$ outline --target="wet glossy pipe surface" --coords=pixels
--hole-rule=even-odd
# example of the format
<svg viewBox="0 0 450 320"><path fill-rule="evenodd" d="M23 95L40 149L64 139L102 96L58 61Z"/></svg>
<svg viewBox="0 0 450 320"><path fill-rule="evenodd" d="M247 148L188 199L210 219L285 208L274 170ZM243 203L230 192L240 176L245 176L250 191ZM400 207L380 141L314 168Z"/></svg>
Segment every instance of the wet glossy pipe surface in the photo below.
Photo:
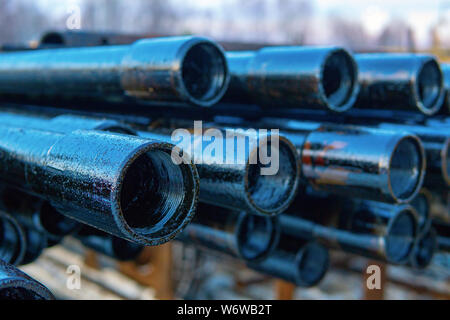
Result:
<svg viewBox="0 0 450 320"><path fill-rule="evenodd" d="M233 209L239 209L263 215L277 215L286 209L295 196L299 180L299 167L295 148L286 138L278 137L279 154L279 170L273 174L262 174L263 168L277 165L273 163L266 165L261 163L260 159L255 162L251 162L251 157L257 155L265 144L269 147L276 135L258 135L242 133L238 133L228 138L225 132L221 130L223 134L222 138L223 154L219 154L219 151L211 152L211 143L215 138L211 131L204 131L203 136L195 134L191 137L193 145L193 155L200 177L200 201ZM171 130L152 130L147 132L139 131L139 135L143 137L176 143L180 137L176 136L174 141L171 137ZM235 155L235 137L242 138L249 148ZM231 161L225 163L224 158L232 156Z"/></svg>
<svg viewBox="0 0 450 320"><path fill-rule="evenodd" d="M358 100L356 106L357 108L414 110L427 115L432 115L438 112L442 105L444 98L444 88L442 71L434 56L418 54L388 53L370 53L354 55L359 68L359 80L361 88Z"/></svg>
<svg viewBox="0 0 450 320"><path fill-rule="evenodd" d="M358 72L357 66L351 55L344 49L336 47L268 47L257 51L235 52L228 52L226 56L228 61L231 75L230 87L224 100L240 103L254 103L266 108L288 107L295 108L320 108L338 112L346 111L352 107L356 99L359 89L357 78Z"/></svg>
<svg viewBox="0 0 450 320"><path fill-rule="evenodd" d="M0 260L0 300L54 300L55 298L51 292L44 286L15 267Z"/></svg>
<svg viewBox="0 0 450 320"><path fill-rule="evenodd" d="M1 178L4 182L45 199L60 212L82 222L127 239L149 245L159 244L170 240L190 221L194 212L198 191L198 184L195 168L190 164L175 165L171 159L172 145L144 139L127 135L80 130L67 134L28 129L0 126L0 146L2 153Z"/></svg>
<svg viewBox="0 0 450 320"><path fill-rule="evenodd" d="M66 100L79 99L112 102L126 101L127 97L165 103L189 103L201 106L210 106L219 100L227 88L229 79L227 63L221 48L209 40L197 37L170 37L164 38L140 40L131 45L82 48L66 48L7 53L0 55L0 94L18 97L31 98L37 101L42 98L51 99L61 98Z"/></svg>
<svg viewBox="0 0 450 320"><path fill-rule="evenodd" d="M416 136L407 132L401 132L382 130L368 127L303 121L294 121L287 119L271 119L265 118L255 124L258 128L280 128L280 135L285 137L295 145L300 159L301 173L304 182L319 190L368 199L396 203L402 203L410 201L417 193L422 185L425 173L425 154L422 143ZM250 126L249 122L243 126Z"/></svg>

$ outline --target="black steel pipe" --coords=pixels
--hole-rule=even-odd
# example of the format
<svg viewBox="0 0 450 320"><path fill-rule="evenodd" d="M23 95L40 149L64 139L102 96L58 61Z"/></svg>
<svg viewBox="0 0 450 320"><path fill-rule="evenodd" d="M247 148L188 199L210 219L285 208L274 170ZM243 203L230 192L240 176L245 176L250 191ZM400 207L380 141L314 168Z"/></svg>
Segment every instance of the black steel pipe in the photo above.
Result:
<svg viewBox="0 0 450 320"><path fill-rule="evenodd" d="M199 204L197 213L193 220L179 236L177 239L183 242L201 246L205 248L223 253L247 261L259 261L265 258L273 251L277 244L279 237L279 229L277 217L271 217L248 214L244 212L240 212L205 204Z"/></svg>
<svg viewBox="0 0 450 320"><path fill-rule="evenodd" d="M369 201L340 204L326 198L314 200L316 211L309 209L313 203L305 203L305 207L301 208L290 207L289 214L283 214L279 217L282 232L293 236L302 237L308 240L315 240L323 244L327 247L352 253L396 264L405 264L409 260L418 230L417 225L417 214L413 208L407 205L392 205Z"/></svg>
<svg viewBox="0 0 450 320"><path fill-rule="evenodd" d="M81 226L79 222L64 215L57 211L50 203L35 196L28 194L16 189L5 186L0 186L0 208L14 217L22 226L33 229L44 234L53 241L58 241L63 237L72 233Z"/></svg>
<svg viewBox="0 0 450 320"><path fill-rule="evenodd" d="M122 239L87 226L84 226L75 236L84 246L119 261L128 261L135 260L141 253L144 247L138 244Z"/></svg>
<svg viewBox="0 0 450 320"><path fill-rule="evenodd" d="M142 99L157 103L182 104L188 103L206 107L211 106L221 99L228 86L229 76L226 59L220 46L205 38L188 36L184 37L172 37L140 40L130 45L81 48L67 48L5 53L0 56L0 96L5 97L10 96L19 100L24 99L39 102L53 99L107 102L126 102L128 98Z"/></svg>
<svg viewBox="0 0 450 320"><path fill-rule="evenodd" d="M15 267L0 260L0 300L53 300L55 299L53 295L46 287Z"/></svg>
<svg viewBox="0 0 450 320"><path fill-rule="evenodd" d="M67 134L30 129L0 126L0 179L5 183L42 198L50 203L58 211L72 218L122 238L148 245L156 245L171 240L191 219L194 213L198 192L198 175L192 163L173 164L171 157L174 146L169 144L122 134L85 130L80 130Z"/></svg>
<svg viewBox="0 0 450 320"><path fill-rule="evenodd" d="M238 103L254 103L266 108L278 108L282 107L299 108L326 109L337 112L342 112L351 108L356 100L359 89L358 80L358 68L352 56L344 49L337 47L268 47L255 51L233 52L226 53L231 75L230 87L225 97L226 100Z"/></svg>
<svg viewBox="0 0 450 320"><path fill-rule="evenodd" d="M438 247L437 237L436 232L433 227L429 224L427 228L420 233L416 240L410 260L409 265L416 269L424 269L429 266L431 262Z"/></svg>
<svg viewBox="0 0 450 320"><path fill-rule="evenodd" d="M6 111L0 111L0 125L8 125L23 128L28 128L65 133L69 133L78 130L95 130L113 132L134 135L136 135L136 132L128 126L115 120L105 119L101 119L90 117L86 117L75 115L66 114L53 117L47 117L40 115L32 115L30 114Z"/></svg>
<svg viewBox="0 0 450 320"><path fill-rule="evenodd" d="M434 57L429 55L417 54L391 53L370 53L354 55L359 69L359 81L361 88L357 103L355 107L359 108L380 109L394 109L418 111L426 115L432 115L437 113L440 109L443 103L444 97L444 87L442 70Z"/></svg>
<svg viewBox="0 0 450 320"><path fill-rule="evenodd" d="M8 214L4 212L0 212L0 261L4 261L10 264L17 265L21 263L23 259L25 253L26 247L26 238L25 231L13 217Z"/></svg>
<svg viewBox="0 0 450 320"><path fill-rule="evenodd" d="M286 235L282 234L277 248L265 259L259 262L247 264L249 267L255 270L290 282L301 287L311 287L318 284L324 278L329 266L329 254L327 249L321 244L314 242L310 242Z"/></svg>
<svg viewBox="0 0 450 320"><path fill-rule="evenodd" d="M396 132L358 126L346 126L311 122L289 121L278 119L263 119L259 125L263 127L277 127L281 129L280 134L290 140L295 146L300 157L302 178L317 190L367 199L395 203L405 203L413 199L422 186L425 173L425 153L420 139L414 135L404 132Z"/></svg>
<svg viewBox="0 0 450 320"><path fill-rule="evenodd" d="M435 189L446 188L450 187L450 125L446 131L444 127L435 127L416 125L409 125L386 123L380 123L377 127L381 129L390 130L399 132L403 131L412 133L418 136L421 140L424 146L426 157L426 171L424 183L428 188Z"/></svg>
<svg viewBox="0 0 450 320"><path fill-rule="evenodd" d="M275 215L284 211L294 199L299 182L300 171L295 148L290 141L275 134L266 135L241 131L229 135L222 129L211 128L202 132L186 132L192 136L176 135L172 137L171 131L155 129L150 132L139 131L139 135L146 138L155 139L177 144L181 149L186 142L192 142L191 149L187 152L192 155L200 176L200 201L214 205L265 215ZM271 165L275 169L276 163L262 164L260 156L263 148L271 149L271 143L276 148L276 141L278 141L278 171L264 173L264 170L269 170ZM222 141L223 154L218 150L211 152L211 141ZM249 148L235 152L235 137ZM189 139L180 143L179 139Z"/></svg>

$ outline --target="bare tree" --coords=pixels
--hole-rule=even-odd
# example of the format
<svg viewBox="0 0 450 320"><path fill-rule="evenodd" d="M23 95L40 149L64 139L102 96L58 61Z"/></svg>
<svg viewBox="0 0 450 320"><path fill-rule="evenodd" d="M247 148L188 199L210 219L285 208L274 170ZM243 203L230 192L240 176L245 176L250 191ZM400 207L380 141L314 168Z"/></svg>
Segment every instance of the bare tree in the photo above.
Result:
<svg viewBox="0 0 450 320"><path fill-rule="evenodd" d="M279 31L288 42L295 44L305 44L307 36L310 29L310 19L313 14L313 8L309 0L277 0L277 24Z"/></svg>
<svg viewBox="0 0 450 320"><path fill-rule="evenodd" d="M330 36L334 44L344 46L355 50L366 49L373 47L373 43L369 36L364 29L361 23L347 20L339 16L333 15L329 17L330 26L329 27L332 32Z"/></svg>
<svg viewBox="0 0 450 320"><path fill-rule="evenodd" d="M387 47L411 50L414 50L415 45L414 41L414 37L413 33L411 29L406 23L401 20L393 20L387 25L381 33L377 40L377 45L383 47Z"/></svg>
<svg viewBox="0 0 450 320"><path fill-rule="evenodd" d="M137 9L138 14L135 20L136 23L143 32L148 33L173 33L174 29L174 26L177 22L177 14L175 8L170 0L139 0L138 4Z"/></svg>

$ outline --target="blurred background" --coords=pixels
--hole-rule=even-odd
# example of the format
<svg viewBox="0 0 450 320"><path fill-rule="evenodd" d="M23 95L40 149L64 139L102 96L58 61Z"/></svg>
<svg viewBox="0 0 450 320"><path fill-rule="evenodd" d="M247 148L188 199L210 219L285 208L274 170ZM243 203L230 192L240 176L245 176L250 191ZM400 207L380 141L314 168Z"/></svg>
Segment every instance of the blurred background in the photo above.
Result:
<svg viewBox="0 0 450 320"><path fill-rule="evenodd" d="M140 34L203 34L224 41L247 41L260 43L326 45L331 44L344 46L357 51L388 50L402 51L441 50L450 49L450 0L374 0L370 1L350 0L199 0L192 1L178 0L0 0L0 43L20 43L37 40L42 33L51 29L63 30L67 28L67 20L75 13L80 13L80 30L110 31Z"/></svg>

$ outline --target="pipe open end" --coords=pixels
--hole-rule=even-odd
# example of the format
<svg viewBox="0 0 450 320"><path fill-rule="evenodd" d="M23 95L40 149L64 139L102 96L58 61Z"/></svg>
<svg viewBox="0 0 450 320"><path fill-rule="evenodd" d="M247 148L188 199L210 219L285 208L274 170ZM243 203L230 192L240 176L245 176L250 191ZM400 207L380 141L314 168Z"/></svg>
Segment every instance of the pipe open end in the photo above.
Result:
<svg viewBox="0 0 450 320"><path fill-rule="evenodd" d="M390 162L388 176L392 195L394 199L400 202L406 202L412 199L417 193L421 187L423 182L424 168L424 153L423 148L419 140L414 137L410 136L402 139L397 145L391 157Z"/></svg>
<svg viewBox="0 0 450 320"><path fill-rule="evenodd" d="M191 163L178 165L173 162L171 156L172 145L152 144L146 153L141 154L130 163L123 175L123 180L120 192L120 205L125 223L137 236L142 244L153 245L161 244L170 240L190 222L194 213L198 195L198 174Z"/></svg>
<svg viewBox="0 0 450 320"><path fill-rule="evenodd" d="M427 115L432 115L438 112L442 106L444 97L443 78L442 72L437 62L433 59L425 62L418 74L416 81L416 93L418 101L418 106L421 111L422 112Z"/></svg>
<svg viewBox="0 0 450 320"><path fill-rule="evenodd" d="M185 55L182 62L182 80L188 94L192 103L203 106L210 106L218 102L224 95L228 85L229 79L228 69L226 59L222 50L214 44L208 41L202 41L193 44L188 50Z"/></svg>
<svg viewBox="0 0 450 320"><path fill-rule="evenodd" d="M272 160L269 164L262 164L260 160L255 164L248 165L246 186L248 199L251 207L253 207L255 212L260 214L273 215L280 213L286 209L293 200L297 190L299 178L299 167L295 148L289 141L282 137L279 137L279 145L278 152L275 151L271 154ZM267 150L271 150L271 140L273 137L267 140L264 149L267 144Z"/></svg>
<svg viewBox="0 0 450 320"><path fill-rule="evenodd" d="M414 248L412 256L412 266L419 269L423 269L427 267L431 262L434 256L435 251L437 246L437 239L436 234L433 228L430 228L428 232L424 233L423 235L419 237Z"/></svg>
<svg viewBox="0 0 450 320"><path fill-rule="evenodd" d="M65 216L57 211L52 205L45 201L40 208L40 222L43 228L51 235L56 237L60 237L68 235L72 233L80 226L79 222L75 220Z"/></svg>
<svg viewBox="0 0 450 320"><path fill-rule="evenodd" d="M136 259L142 251L144 247L140 245L126 240L121 238L116 237L112 237L112 248L115 256L118 260L123 261L128 261Z"/></svg>
<svg viewBox="0 0 450 320"><path fill-rule="evenodd" d="M338 49L329 54L322 69L321 85L327 101L328 106L331 110L339 112L346 111L351 108L356 100L359 88L357 78L358 74L356 62L348 52L342 49Z"/></svg>
<svg viewBox="0 0 450 320"><path fill-rule="evenodd" d="M247 261L253 261L265 258L275 247L279 238L279 229L276 220L273 218L249 214L244 214L239 226L237 238L238 244L238 249L241 257Z"/></svg>
<svg viewBox="0 0 450 320"><path fill-rule="evenodd" d="M329 254L327 249L321 245L313 242L309 242L301 249L297 255L296 261L297 265L297 277L296 284L300 286L304 286L308 287L313 286L320 282L325 275L328 269L329 265Z"/></svg>
<svg viewBox="0 0 450 320"><path fill-rule="evenodd" d="M392 220L389 226L385 237L386 253L388 261L395 263L405 263L411 255L415 242L417 231L417 221L414 212L408 209L404 209L397 214Z"/></svg>
<svg viewBox="0 0 450 320"><path fill-rule="evenodd" d="M2 260L13 265L19 264L23 259L25 252L25 236L23 231L17 223L13 220L5 215L0 215L0 260Z"/></svg>

